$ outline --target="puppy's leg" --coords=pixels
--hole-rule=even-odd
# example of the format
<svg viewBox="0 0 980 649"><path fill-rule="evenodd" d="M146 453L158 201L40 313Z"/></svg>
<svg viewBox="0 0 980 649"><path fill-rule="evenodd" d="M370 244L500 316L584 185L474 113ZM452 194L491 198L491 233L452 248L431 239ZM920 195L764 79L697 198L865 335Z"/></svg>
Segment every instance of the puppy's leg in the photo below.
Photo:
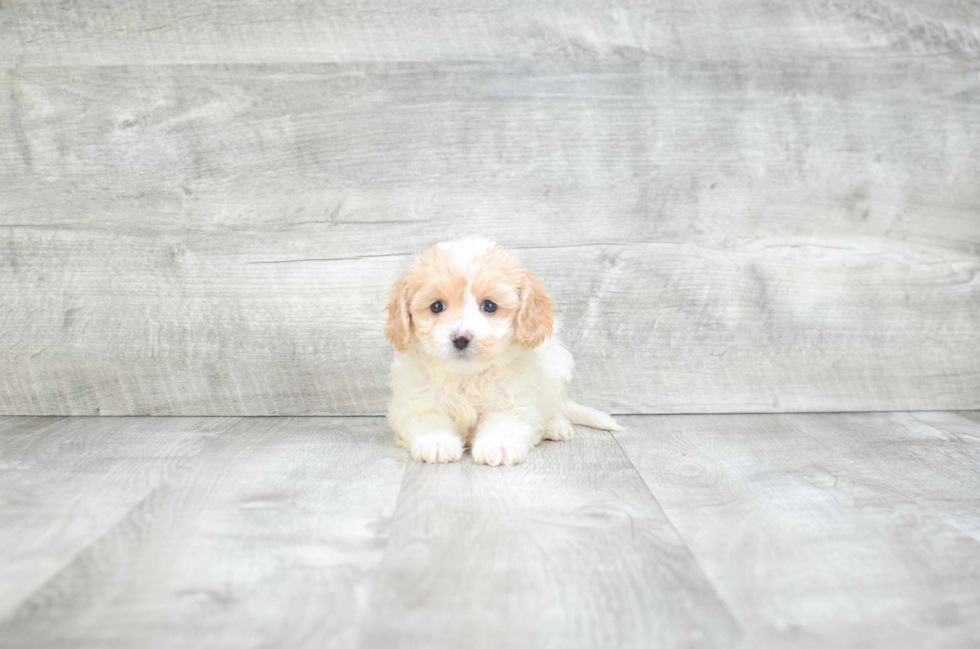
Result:
<svg viewBox="0 0 980 649"><path fill-rule="evenodd" d="M564 415L558 414L550 421L544 432L544 439L556 441L569 441L573 436L574 430L572 424Z"/></svg>
<svg viewBox="0 0 980 649"><path fill-rule="evenodd" d="M443 463L459 461L463 453L463 442L452 421L444 415L435 413L429 413L413 418L402 437L405 446L409 449L411 456L414 460L430 463Z"/></svg>
<svg viewBox="0 0 980 649"><path fill-rule="evenodd" d="M531 424L513 415L506 413L498 413L491 416L480 425L472 445L472 454L475 462L492 466L517 464L523 462L534 443L533 430Z"/></svg>

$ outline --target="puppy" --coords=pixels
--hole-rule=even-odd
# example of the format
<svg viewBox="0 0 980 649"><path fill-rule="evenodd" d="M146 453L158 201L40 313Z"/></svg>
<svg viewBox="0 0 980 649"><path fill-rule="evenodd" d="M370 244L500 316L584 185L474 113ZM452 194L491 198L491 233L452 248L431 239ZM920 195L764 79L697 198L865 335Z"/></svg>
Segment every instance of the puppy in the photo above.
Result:
<svg viewBox="0 0 980 649"><path fill-rule="evenodd" d="M389 295L385 336L397 351L391 370L392 399L387 413L397 444L408 449L413 459L425 462L453 462L461 459L465 446L469 444L475 462L492 466L519 464L542 439L569 440L575 423L606 430L622 430L609 415L568 400L565 388L572 375L573 356L552 334L554 302L531 272L522 268L514 255L483 239L472 238L438 244L422 253L393 287Z"/></svg>

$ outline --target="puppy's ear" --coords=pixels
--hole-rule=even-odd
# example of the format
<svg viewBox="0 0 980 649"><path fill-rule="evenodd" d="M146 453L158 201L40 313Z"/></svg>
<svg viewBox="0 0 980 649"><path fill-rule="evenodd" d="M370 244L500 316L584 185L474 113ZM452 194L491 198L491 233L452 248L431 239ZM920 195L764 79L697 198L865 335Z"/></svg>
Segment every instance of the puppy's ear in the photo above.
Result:
<svg viewBox="0 0 980 649"><path fill-rule="evenodd" d="M517 315L516 338L525 349L533 349L543 343L546 337L552 334L553 326L552 309L555 305L554 301L545 291L542 285L530 271L522 271L519 291L520 295L520 307Z"/></svg>
<svg viewBox="0 0 980 649"><path fill-rule="evenodd" d="M411 322L409 310L410 288L407 273L395 283L388 295L388 302L387 306L388 318L385 330L386 340L395 347L398 352L403 353L408 350L411 340Z"/></svg>

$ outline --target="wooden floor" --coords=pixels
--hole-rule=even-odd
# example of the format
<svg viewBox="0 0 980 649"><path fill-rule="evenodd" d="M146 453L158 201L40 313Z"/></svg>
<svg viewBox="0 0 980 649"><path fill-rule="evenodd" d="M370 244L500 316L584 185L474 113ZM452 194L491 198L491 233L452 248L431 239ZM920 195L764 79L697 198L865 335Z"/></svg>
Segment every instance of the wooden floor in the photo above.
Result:
<svg viewBox="0 0 980 649"><path fill-rule="evenodd" d="M866 414L643 416L620 418L629 429L615 435L579 427L572 443L546 442L519 468L487 468L465 461L444 467L412 463L393 443L381 418L0 418L0 646L7 647L788 647L976 647L980 641L980 414L971 411Z"/></svg>

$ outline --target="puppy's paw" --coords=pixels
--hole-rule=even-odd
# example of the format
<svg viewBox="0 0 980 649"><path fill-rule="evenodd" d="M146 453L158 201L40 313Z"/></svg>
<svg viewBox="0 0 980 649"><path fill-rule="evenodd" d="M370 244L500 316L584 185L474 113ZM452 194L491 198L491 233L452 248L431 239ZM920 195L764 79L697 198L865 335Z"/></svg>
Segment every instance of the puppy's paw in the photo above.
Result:
<svg viewBox="0 0 980 649"><path fill-rule="evenodd" d="M563 416L560 415L551 420L544 433L544 439L555 441L568 441L573 437L574 429L570 421Z"/></svg>
<svg viewBox="0 0 980 649"><path fill-rule="evenodd" d="M478 436L474 441L472 447L472 455L475 463L493 466L519 464L525 460L530 449L526 442L501 435L486 435L482 437Z"/></svg>
<svg viewBox="0 0 980 649"><path fill-rule="evenodd" d="M410 453L413 460L431 463L444 463L460 461L463 453L463 444L461 438L453 432L446 430L436 430L416 436L411 444Z"/></svg>

